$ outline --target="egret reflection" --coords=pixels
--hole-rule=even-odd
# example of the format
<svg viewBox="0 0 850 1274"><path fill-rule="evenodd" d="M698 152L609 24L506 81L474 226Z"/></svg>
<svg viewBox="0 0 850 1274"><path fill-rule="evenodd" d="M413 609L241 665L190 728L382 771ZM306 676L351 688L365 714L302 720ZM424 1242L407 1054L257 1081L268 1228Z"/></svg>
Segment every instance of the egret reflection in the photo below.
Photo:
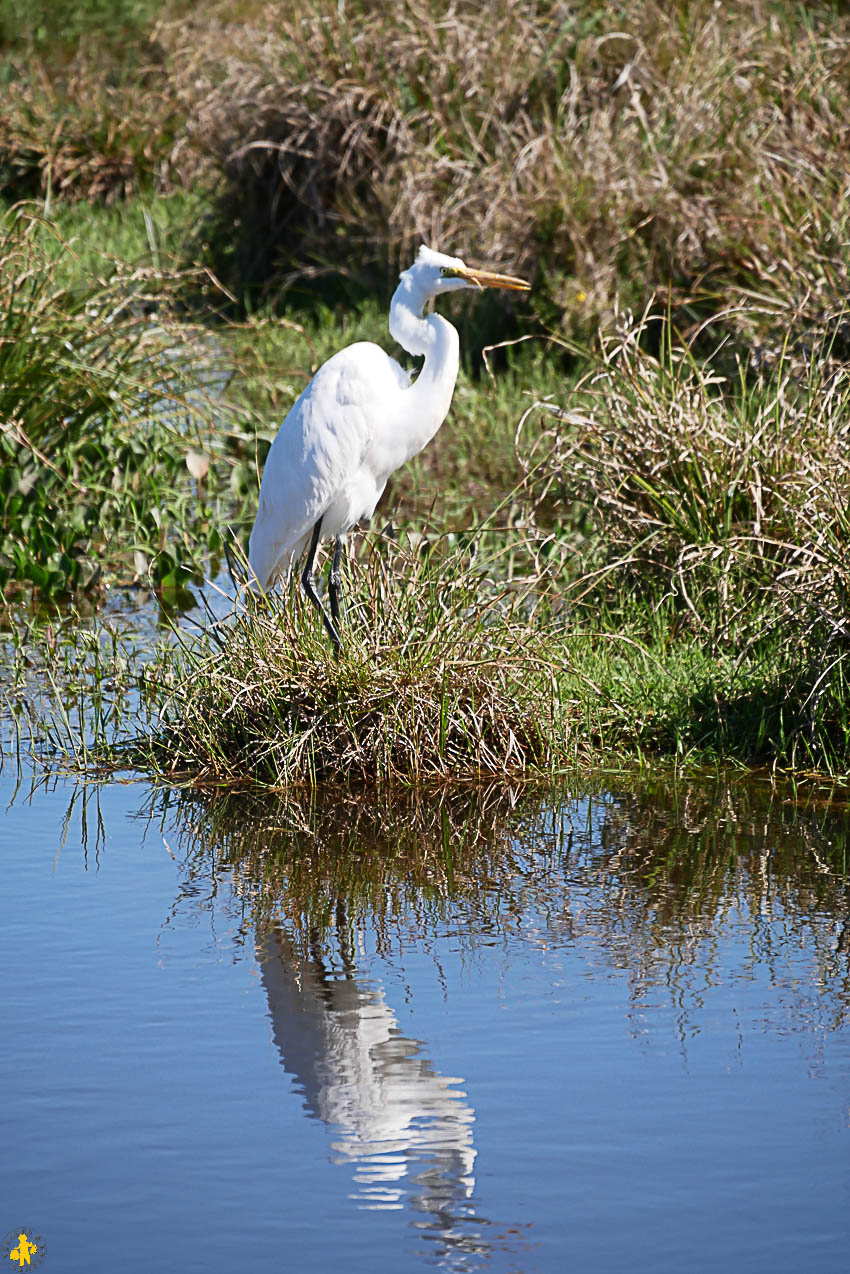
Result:
<svg viewBox="0 0 850 1274"><path fill-rule="evenodd" d="M472 1201L476 1152L473 1142L474 1112L456 1078L440 1075L429 1060L423 1042L404 1036L379 980L358 975L344 924L337 926L333 943L315 935L305 951L282 926L260 938L257 949L262 981L268 1000L273 1037L284 1067L303 1096L305 1109L333 1129L332 1160L352 1172L355 1199L361 1207L372 1209L412 1209L422 1215L416 1226L457 1253L482 1250Z"/></svg>

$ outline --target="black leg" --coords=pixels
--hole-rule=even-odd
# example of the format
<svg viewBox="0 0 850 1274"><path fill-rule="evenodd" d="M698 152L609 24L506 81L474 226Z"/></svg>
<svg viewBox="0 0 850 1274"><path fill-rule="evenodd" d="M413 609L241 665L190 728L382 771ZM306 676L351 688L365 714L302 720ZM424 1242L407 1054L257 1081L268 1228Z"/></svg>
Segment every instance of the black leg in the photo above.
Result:
<svg viewBox="0 0 850 1274"><path fill-rule="evenodd" d="M338 627L340 623L341 576L340 572L342 541L338 536L335 540L333 557L329 579L329 594L331 613L334 622Z"/></svg>
<svg viewBox="0 0 850 1274"><path fill-rule="evenodd" d="M314 563L317 550L320 539L322 519L320 518L315 527L313 532L307 559L301 579L302 586L307 597L319 610L328 633L334 646L334 651L338 656L341 646L341 641L337 630L332 619L328 615L321 601L316 592L316 584L314 572Z"/></svg>

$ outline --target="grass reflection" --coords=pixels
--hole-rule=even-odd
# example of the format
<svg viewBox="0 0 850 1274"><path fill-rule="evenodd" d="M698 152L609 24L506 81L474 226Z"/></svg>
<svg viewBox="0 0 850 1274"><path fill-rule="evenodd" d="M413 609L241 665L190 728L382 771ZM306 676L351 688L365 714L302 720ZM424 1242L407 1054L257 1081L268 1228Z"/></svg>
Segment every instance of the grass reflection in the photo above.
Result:
<svg viewBox="0 0 850 1274"><path fill-rule="evenodd" d="M752 977L757 966L772 982L787 982L802 1002L812 989L831 1006L827 1014L832 1026L844 1020L850 1000L848 901L848 821L845 809L814 797L805 803L766 783L717 777L700 782L662 779L609 791L598 785L556 794L505 787L408 793L387 799L373 793L323 799L319 794L214 797L189 791L153 794L144 816L160 823L181 863L194 899L199 879L228 874L245 926L261 936L282 924L304 956L318 943L352 951L358 931L372 930L378 953L397 951L407 942L446 934L472 952L484 943L521 941L547 950L556 945L580 943L628 978L630 1000L638 1004L659 985L698 1009L707 986ZM795 954L807 965L813 986L804 988L787 963ZM738 937L733 964L726 937Z"/></svg>

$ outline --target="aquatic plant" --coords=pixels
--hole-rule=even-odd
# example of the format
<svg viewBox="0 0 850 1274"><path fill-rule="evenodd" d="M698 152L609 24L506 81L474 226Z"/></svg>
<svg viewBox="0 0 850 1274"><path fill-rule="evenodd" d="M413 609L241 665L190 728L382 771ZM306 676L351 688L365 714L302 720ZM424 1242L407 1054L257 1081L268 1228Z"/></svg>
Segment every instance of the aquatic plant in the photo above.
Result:
<svg viewBox="0 0 850 1274"><path fill-rule="evenodd" d="M63 274L62 258L75 252L48 221L26 206L17 206L0 221L0 590L25 581L47 596L98 588L107 559L158 558L154 576L160 583L177 585L180 562L196 563L200 555L221 543L208 500L216 494L211 477L202 500L186 466L190 452L210 455L217 447L215 425L228 411L214 388L205 390L203 367L215 362L199 330L174 320L170 302L184 281L175 275L111 262L102 275L81 268L72 284Z"/></svg>

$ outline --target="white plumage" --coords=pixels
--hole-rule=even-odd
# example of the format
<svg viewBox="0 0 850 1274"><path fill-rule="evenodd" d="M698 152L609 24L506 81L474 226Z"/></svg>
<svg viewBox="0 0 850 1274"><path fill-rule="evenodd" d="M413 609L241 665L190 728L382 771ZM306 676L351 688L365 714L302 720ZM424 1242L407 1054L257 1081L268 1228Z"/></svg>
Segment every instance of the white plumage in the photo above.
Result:
<svg viewBox="0 0 850 1274"><path fill-rule="evenodd" d="M424 305L434 296L468 287L502 287L527 291L528 285L521 279L468 269L461 260L422 247L413 266L402 273L391 303L389 325L391 335L408 353L425 357L423 367L413 381L395 360L372 342L357 342L334 355L318 370L284 420L268 454L261 484L258 511L248 547L253 587L268 590L309 544L311 549L301 581L308 596L318 606L334 645L338 650L340 540L356 524L371 517L391 473L424 448L442 424L449 410L459 364L459 343L456 329L436 312L423 318ZM315 591L313 567L317 543L326 537L336 540L329 592L332 618L328 616Z"/></svg>

